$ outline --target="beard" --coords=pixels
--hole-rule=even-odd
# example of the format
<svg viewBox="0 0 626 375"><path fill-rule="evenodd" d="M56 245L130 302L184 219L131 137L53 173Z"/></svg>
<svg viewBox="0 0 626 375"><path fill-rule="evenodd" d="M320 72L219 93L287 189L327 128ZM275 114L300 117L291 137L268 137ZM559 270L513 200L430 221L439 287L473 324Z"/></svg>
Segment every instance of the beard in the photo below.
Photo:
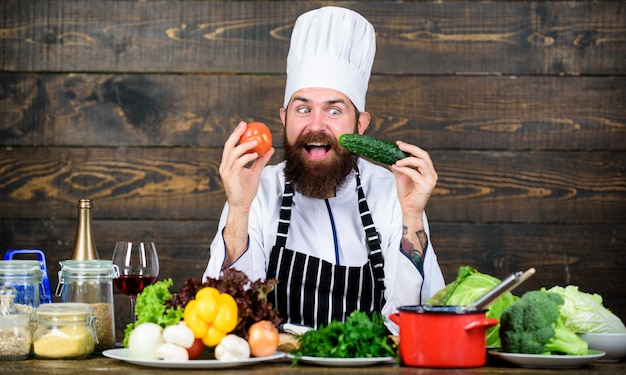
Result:
<svg viewBox="0 0 626 375"><path fill-rule="evenodd" d="M284 157L286 161L285 173L286 179L292 183L296 191L310 198L323 199L335 196L337 190L341 188L350 172L356 169L357 157L339 145L337 139L324 133L310 133L300 136L293 145L288 144L286 132L283 132ZM305 151L306 144L322 143L334 151L332 157L326 160L318 161L312 161L307 158Z"/></svg>

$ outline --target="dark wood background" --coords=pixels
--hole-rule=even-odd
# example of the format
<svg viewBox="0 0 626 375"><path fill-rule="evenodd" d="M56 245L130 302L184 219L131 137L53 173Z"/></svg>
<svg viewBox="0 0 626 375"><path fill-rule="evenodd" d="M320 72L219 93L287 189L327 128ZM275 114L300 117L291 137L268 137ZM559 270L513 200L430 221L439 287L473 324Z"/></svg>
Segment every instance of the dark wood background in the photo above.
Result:
<svg viewBox="0 0 626 375"><path fill-rule="evenodd" d="M626 320L626 19L626 2L614 1L375 2L235 1L69 1L4 0L0 8L0 250L36 248L45 250L53 290L57 281L58 261L70 258L76 229L77 199L92 198L95 238L101 259L110 257L116 239L154 239L160 253L162 279L172 277L177 289L187 277L201 277L225 198L218 173L222 144L239 120L261 120L273 129L276 147L280 147L281 127L277 113L283 97L285 61L293 22L302 12L327 4L343 5L364 14L377 29L378 49L366 104L374 119L367 134L390 140L403 139L429 150L441 178L427 209L432 227L432 239L448 283L462 264L499 277L534 266L538 273L517 291L575 283L584 291L602 294L606 305ZM128 321L128 305L124 295L116 294L118 328Z"/></svg>

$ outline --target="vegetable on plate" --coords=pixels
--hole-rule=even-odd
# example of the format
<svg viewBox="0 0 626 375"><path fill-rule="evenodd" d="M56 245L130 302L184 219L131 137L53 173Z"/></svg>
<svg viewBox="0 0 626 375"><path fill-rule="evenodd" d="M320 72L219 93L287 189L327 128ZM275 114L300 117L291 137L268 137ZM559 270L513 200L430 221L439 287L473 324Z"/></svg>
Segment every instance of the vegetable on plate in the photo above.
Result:
<svg viewBox="0 0 626 375"><path fill-rule="evenodd" d="M182 321L175 325L168 326L164 329L158 324L150 322L145 322L136 326L130 334L128 342L129 353L130 357L145 359L161 359L175 361L186 361L190 359L188 348L191 348L195 340L192 332Z"/></svg>
<svg viewBox="0 0 626 375"><path fill-rule="evenodd" d="M195 339L193 343L190 347L187 348L189 359L192 360L197 359L203 352L205 348L205 346L201 339Z"/></svg>
<svg viewBox="0 0 626 375"><path fill-rule="evenodd" d="M210 347L218 345L222 339L236 327L238 322L238 307L236 302L232 296L226 293L220 293L217 289L210 287L206 287L199 290L196 294L195 298L188 303L184 309L184 319L185 323L192 331L195 338L201 338L204 344Z"/></svg>
<svg viewBox="0 0 626 375"><path fill-rule="evenodd" d="M215 349L215 355L216 359L224 361L235 361L242 360L246 359L250 357L250 346L246 340L236 335L232 334L228 334L222 339Z"/></svg>
<svg viewBox="0 0 626 375"><path fill-rule="evenodd" d="M157 349L164 341L162 336L163 328L156 323L146 322L136 326L128 337L129 356L133 358L149 359L150 360L158 359Z"/></svg>
<svg viewBox="0 0 626 375"><path fill-rule="evenodd" d="M221 293L226 293L232 296L237 303L239 320L235 329L231 332L248 340L248 330L251 325L262 320L267 320L278 326L282 319L278 315L278 311L267 299L267 295L274 290L277 279L267 279L251 281L244 272L234 269L225 269L219 279L209 278L203 282L192 278L186 279L178 293L174 294L166 304L170 307L184 308L188 303L194 299L197 291L205 287L211 287L216 289Z"/></svg>
<svg viewBox="0 0 626 375"><path fill-rule="evenodd" d="M267 300L267 296L275 287L277 280L269 279L252 281L241 271L230 269L224 271L219 279L208 278L205 282L199 282L193 278L187 279L178 293L170 293L169 289L173 283L171 279L159 281L145 288L137 297L136 312L137 318L135 323L128 324L125 331L124 345L130 349L133 357L148 359L161 359L180 361L204 357L204 353L211 357L217 356L215 351L224 338L230 335L236 336L243 340L251 351L247 341L250 337L256 356L272 355L277 349L278 343L273 342L273 337L278 337L277 325L281 320L275 307Z"/></svg>
<svg viewBox="0 0 626 375"><path fill-rule="evenodd" d="M184 348L190 348L194 344L195 338L193 332L190 328L188 328L184 322L180 322L176 325L171 325L166 327L163 331L163 340L167 343L175 344Z"/></svg>
<svg viewBox="0 0 626 375"><path fill-rule="evenodd" d="M626 333L626 327L619 317L614 314L608 309L604 307L602 297L598 294L587 293L580 291L578 286L572 285L567 285L566 287L556 286L552 287L547 291L559 294L563 298L564 302L560 307L560 311L568 328L577 333Z"/></svg>
<svg viewBox="0 0 626 375"><path fill-rule="evenodd" d="M180 346L176 344L170 343L163 343L157 347L156 353L158 358L169 361L189 361L189 355L186 348Z"/></svg>
<svg viewBox="0 0 626 375"><path fill-rule="evenodd" d="M293 364L297 364L298 358L302 356L344 358L356 358L396 356L397 354L393 341L387 333L383 317L378 313L372 313L371 317L364 312L354 310L346 319L345 322L332 321L327 325L315 330L311 330L296 336L300 345L290 353L294 355Z"/></svg>
<svg viewBox="0 0 626 375"><path fill-rule="evenodd" d="M262 320L251 325L248 331L248 341L250 348L251 355L255 357L262 357L274 354L278 348L280 339L277 327L271 322L267 320Z"/></svg>
<svg viewBox="0 0 626 375"><path fill-rule="evenodd" d="M564 303L563 299L559 294L541 290L528 291L515 303L509 306L503 311L500 322L500 335L503 352L526 354L561 355L588 355L588 344L565 325L564 319L560 312L560 306Z"/></svg>

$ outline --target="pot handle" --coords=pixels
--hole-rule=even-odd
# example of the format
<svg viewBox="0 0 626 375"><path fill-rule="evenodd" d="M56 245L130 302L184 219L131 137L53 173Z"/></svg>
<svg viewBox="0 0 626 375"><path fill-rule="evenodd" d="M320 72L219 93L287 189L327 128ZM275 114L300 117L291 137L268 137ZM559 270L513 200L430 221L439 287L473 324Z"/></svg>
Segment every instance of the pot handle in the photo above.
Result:
<svg viewBox="0 0 626 375"><path fill-rule="evenodd" d="M469 330L480 328L488 328L494 326L498 324L498 320L494 318L485 318L477 320L476 320L469 323L464 327L466 331Z"/></svg>
<svg viewBox="0 0 626 375"><path fill-rule="evenodd" d="M400 314L398 313L393 313L389 315L390 320L398 325L400 325Z"/></svg>

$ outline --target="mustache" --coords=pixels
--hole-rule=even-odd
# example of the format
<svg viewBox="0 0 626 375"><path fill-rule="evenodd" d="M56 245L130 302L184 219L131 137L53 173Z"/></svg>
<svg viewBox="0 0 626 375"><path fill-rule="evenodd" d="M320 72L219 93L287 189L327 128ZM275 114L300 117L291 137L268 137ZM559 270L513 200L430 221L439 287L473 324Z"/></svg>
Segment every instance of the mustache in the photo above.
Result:
<svg viewBox="0 0 626 375"><path fill-rule="evenodd" d="M337 139L333 136L327 134L323 132L310 132L302 135L296 139L295 144L291 147L304 147L310 144L322 144L327 145L336 150L339 146Z"/></svg>

